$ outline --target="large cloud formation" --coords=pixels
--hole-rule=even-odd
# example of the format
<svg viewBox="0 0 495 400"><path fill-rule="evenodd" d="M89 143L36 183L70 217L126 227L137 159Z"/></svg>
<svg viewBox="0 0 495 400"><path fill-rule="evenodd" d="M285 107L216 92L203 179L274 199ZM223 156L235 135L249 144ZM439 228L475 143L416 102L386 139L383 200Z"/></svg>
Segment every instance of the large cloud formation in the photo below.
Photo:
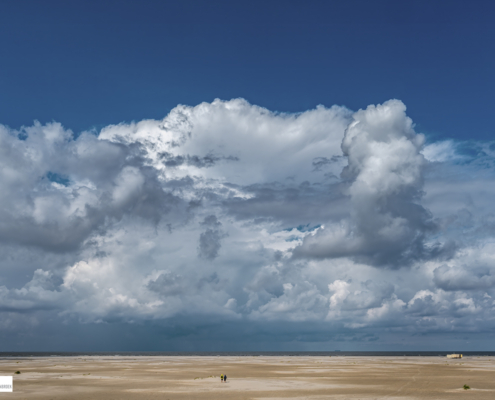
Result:
<svg viewBox="0 0 495 400"><path fill-rule="evenodd" d="M78 347L78 334L96 338L102 330L113 336L124 325L131 338L120 345L130 349L142 336L141 326L168 341L150 349L192 348L209 349L218 337L237 349L275 344L281 349L317 349L337 343L360 343L361 349L388 343L397 348L425 346L415 338L443 334L443 343L456 343L494 329L495 266L494 223L492 209L495 151L490 143L427 142L415 129L403 103L396 99L355 112L342 107L318 108L298 114L276 113L239 99L175 107L164 119L114 125L77 135L56 123L13 129L0 125L0 334L9 349L30 349L42 337L57 337L52 328L75 336L66 346ZM245 346L229 339L233 335L244 340Z"/></svg>
<svg viewBox="0 0 495 400"><path fill-rule="evenodd" d="M349 164L341 172L342 181L349 183L346 189L351 205L351 218L343 220L338 227L333 227L306 238L302 247L296 250L296 254L311 255L317 257L352 257L363 262L379 266L391 265L398 267L409 264L414 260L430 257L432 252L438 253L438 245L427 245L427 233L434 231L436 227L429 212L419 204L422 195L424 171L426 166L426 161L421 151L424 144L424 136L415 133L411 119L406 116L404 104L397 100L392 100L381 105L371 106L354 114L351 122L345 131L341 149Z"/></svg>

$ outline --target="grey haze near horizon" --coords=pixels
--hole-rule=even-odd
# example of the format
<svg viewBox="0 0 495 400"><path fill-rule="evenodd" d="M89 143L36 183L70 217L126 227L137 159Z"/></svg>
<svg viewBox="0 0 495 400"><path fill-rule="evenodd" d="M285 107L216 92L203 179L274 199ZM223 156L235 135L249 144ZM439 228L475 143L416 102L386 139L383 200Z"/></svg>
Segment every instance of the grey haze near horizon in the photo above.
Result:
<svg viewBox="0 0 495 400"><path fill-rule="evenodd" d="M495 262L493 199L495 173L495 143L487 142L428 141L415 127L400 99L353 112L345 107L320 107L297 114L276 113L238 99L227 101L216 100L193 107L179 105L163 119L115 125L77 135L57 123L13 129L0 125L0 313L1 351L44 350L334 350L428 350L457 348L493 350Z"/></svg>

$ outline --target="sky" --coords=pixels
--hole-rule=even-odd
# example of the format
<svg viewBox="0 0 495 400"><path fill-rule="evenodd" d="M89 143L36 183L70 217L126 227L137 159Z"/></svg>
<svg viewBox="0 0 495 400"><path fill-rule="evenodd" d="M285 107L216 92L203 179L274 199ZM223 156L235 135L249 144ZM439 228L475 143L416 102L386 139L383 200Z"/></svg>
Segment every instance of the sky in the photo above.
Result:
<svg viewBox="0 0 495 400"><path fill-rule="evenodd" d="M495 217L492 206L495 193L495 147L493 128L495 52L493 48L495 5L489 1L221 1L0 1L0 351L333 351L495 350Z"/></svg>

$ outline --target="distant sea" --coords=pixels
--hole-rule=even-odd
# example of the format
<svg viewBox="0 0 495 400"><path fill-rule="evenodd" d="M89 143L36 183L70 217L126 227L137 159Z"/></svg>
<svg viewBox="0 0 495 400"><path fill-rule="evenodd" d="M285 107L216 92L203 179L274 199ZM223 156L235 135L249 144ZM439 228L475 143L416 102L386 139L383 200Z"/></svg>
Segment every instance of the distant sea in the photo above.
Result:
<svg viewBox="0 0 495 400"><path fill-rule="evenodd" d="M336 356L340 357L353 356L369 356L414 357L418 356L429 357L444 357L448 354L459 353L465 356L491 356L495 357L495 351L466 351L455 350L451 351L440 351L436 352L430 351L388 351L369 351L365 352L361 351L316 351L310 352L306 351L268 352L270 351L220 352L163 352L159 351L155 352L0 352L0 358L47 357L55 357L112 356L132 357L141 356L206 356L204 357L219 356L249 357L258 356L290 356L294 357L301 356L316 356L320 357L325 356Z"/></svg>

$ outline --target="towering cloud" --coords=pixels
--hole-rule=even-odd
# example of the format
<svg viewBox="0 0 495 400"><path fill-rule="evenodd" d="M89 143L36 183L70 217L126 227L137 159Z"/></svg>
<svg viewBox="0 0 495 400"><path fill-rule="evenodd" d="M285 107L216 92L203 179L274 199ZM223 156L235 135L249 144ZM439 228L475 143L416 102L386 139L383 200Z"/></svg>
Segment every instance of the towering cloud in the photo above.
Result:
<svg viewBox="0 0 495 400"><path fill-rule="evenodd" d="M321 107L298 114L276 113L239 99L176 107L163 119L108 126L98 132L83 132L77 136L57 123L13 129L0 125L0 335L6 343L14 344L19 331L39 336L55 325L89 333L124 325L130 332L146 325L169 338L192 337L207 348L213 337L228 341L230 333L249 340L288 343L306 342L304 349L328 341L352 340L363 343L395 340L396 331L413 337L418 333L479 332L492 328L495 289L492 202L495 174L493 152L487 143L425 142L425 137L416 132L403 103L395 100L354 112L342 107ZM465 147L476 148L476 152L461 152Z"/></svg>
<svg viewBox="0 0 495 400"><path fill-rule="evenodd" d="M347 128L342 143L342 151L348 162L341 175L345 186L344 191L349 197L351 209L349 218L342 220L338 226L331 226L315 235L308 236L301 247L297 249L296 254L315 257L354 257L356 260L378 266L400 267L430 255L434 249L425 243L427 232L433 232L436 228L428 211L420 205L426 161L421 151L424 144L424 136L415 132L413 128L412 120L406 116L404 104L397 100L391 100L381 105L368 107L353 114L352 121Z"/></svg>

